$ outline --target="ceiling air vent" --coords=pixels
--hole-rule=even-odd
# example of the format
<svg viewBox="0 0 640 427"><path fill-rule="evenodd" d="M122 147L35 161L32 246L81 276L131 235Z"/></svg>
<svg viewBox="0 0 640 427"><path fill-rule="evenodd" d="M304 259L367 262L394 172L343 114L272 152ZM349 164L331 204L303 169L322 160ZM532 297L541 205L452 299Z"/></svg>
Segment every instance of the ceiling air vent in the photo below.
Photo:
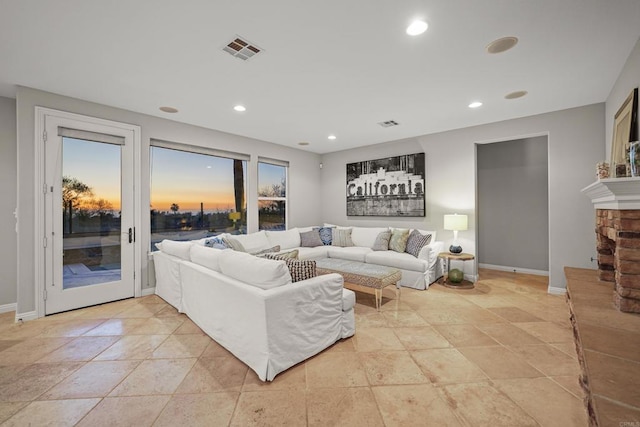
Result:
<svg viewBox="0 0 640 427"><path fill-rule="evenodd" d="M378 124L383 127L385 127L385 128L399 125L399 123L394 120L388 120L390 121L379 122Z"/></svg>
<svg viewBox="0 0 640 427"><path fill-rule="evenodd" d="M263 50L254 44L239 36L236 36L234 39L221 49L235 57L243 60L247 60L254 56Z"/></svg>

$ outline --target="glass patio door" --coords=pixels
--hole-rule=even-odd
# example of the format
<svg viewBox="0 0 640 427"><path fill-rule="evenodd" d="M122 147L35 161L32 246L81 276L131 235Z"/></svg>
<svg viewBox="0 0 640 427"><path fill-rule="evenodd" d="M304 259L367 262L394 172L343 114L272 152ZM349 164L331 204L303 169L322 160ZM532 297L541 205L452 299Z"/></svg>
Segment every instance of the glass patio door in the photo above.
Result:
<svg viewBox="0 0 640 427"><path fill-rule="evenodd" d="M45 232L46 258L45 281L45 315L107 302L134 296L134 263L135 233L133 217L134 198L133 183L133 140L125 134L104 127L60 118L51 118L46 122L45 161Z"/></svg>

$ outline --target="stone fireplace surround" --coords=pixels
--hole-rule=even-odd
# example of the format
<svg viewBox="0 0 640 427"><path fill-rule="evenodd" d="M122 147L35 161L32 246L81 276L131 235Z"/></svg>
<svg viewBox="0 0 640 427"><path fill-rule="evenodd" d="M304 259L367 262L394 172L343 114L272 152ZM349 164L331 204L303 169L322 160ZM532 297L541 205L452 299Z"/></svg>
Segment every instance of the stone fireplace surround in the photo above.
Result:
<svg viewBox="0 0 640 427"><path fill-rule="evenodd" d="M600 180L582 190L592 201L596 210L596 223L598 274L601 281L613 283L613 300L616 307L622 312L640 313L640 178L610 178Z"/></svg>

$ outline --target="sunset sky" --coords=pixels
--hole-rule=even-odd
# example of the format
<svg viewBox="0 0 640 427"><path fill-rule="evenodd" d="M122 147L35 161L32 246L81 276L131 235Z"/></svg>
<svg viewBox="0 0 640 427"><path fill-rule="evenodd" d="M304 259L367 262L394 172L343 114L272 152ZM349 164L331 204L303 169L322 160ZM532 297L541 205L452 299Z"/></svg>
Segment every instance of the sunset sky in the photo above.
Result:
<svg viewBox="0 0 640 427"><path fill-rule="evenodd" d="M151 208L160 211L169 211L172 203L178 204L181 212L191 211L200 212L200 202L204 203L205 212L235 210L233 183L233 160L224 158L155 147L151 147ZM96 199L107 199L116 211L120 210L120 146L109 144L64 138L63 153L63 176L76 178L92 188ZM260 164L260 185L280 184L283 176L283 168ZM245 189L246 187L246 161L245 163Z"/></svg>
<svg viewBox="0 0 640 427"><path fill-rule="evenodd" d="M182 211L200 211L200 202L204 203L205 213L217 210L235 210L233 179L233 160L229 159L162 148L152 147L151 162L151 208L161 211L169 211L172 203L177 203Z"/></svg>

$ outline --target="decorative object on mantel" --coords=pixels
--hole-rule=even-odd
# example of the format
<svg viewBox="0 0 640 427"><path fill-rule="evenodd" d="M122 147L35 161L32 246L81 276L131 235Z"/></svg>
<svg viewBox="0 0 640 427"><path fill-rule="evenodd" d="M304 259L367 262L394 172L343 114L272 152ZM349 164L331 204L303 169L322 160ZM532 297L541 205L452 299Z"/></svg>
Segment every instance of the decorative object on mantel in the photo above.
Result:
<svg viewBox="0 0 640 427"><path fill-rule="evenodd" d="M605 162L600 162L596 165L597 169L597 173L596 175L597 179L604 179L609 177L609 163Z"/></svg>
<svg viewBox="0 0 640 427"><path fill-rule="evenodd" d="M640 177L640 141L636 141L631 143L630 144L629 153L629 157L631 173L631 177Z"/></svg>
<svg viewBox="0 0 640 427"><path fill-rule="evenodd" d="M444 230L454 230L454 237L453 242L449 249L450 252L454 254L458 254L462 252L462 247L458 243L458 231L463 230L461 231L467 230L468 224L468 220L467 215L449 214L444 215Z"/></svg>
<svg viewBox="0 0 640 427"><path fill-rule="evenodd" d="M629 160L629 154L630 142L638 140L638 123L637 118L638 88L635 88L625 100L614 116L614 124L610 163L612 168L612 172L616 178L623 177L627 177L631 175Z"/></svg>

